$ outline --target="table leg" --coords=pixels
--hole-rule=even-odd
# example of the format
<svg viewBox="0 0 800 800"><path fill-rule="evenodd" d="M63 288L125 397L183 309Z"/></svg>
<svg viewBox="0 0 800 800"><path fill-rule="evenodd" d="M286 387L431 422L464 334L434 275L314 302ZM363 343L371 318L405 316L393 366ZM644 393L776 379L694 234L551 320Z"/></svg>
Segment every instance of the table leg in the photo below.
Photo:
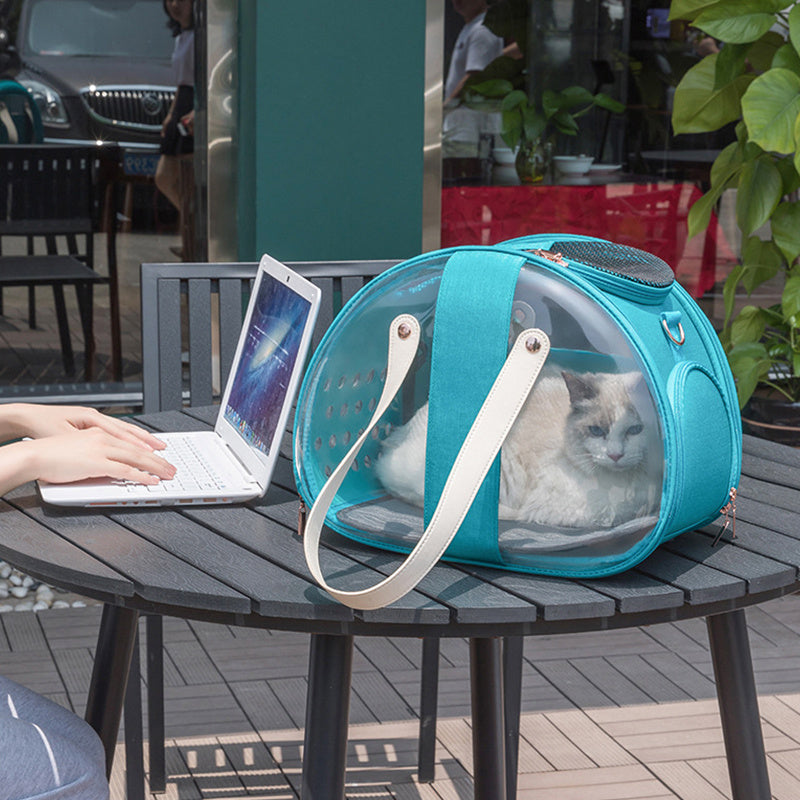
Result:
<svg viewBox="0 0 800 800"><path fill-rule="evenodd" d="M314 634L311 636L302 775L301 800L344 800L348 723L353 654L353 636Z"/></svg>
<svg viewBox="0 0 800 800"><path fill-rule="evenodd" d="M503 641L503 672L505 728L506 768L506 788L507 800L516 798L517 784L521 696L523 647L523 636L505 637Z"/></svg>
<svg viewBox="0 0 800 800"><path fill-rule="evenodd" d="M740 609L706 618L714 669L733 800L770 800L771 795L747 630L744 610Z"/></svg>
<svg viewBox="0 0 800 800"><path fill-rule="evenodd" d="M474 800L506 800L506 773L502 654L502 641L496 638L470 638L470 660L473 745Z"/></svg>
<svg viewBox="0 0 800 800"><path fill-rule="evenodd" d="M85 715L86 720L98 734L105 748L107 776L111 774L120 721L137 630L138 612L106 604L103 609Z"/></svg>
<svg viewBox="0 0 800 800"><path fill-rule="evenodd" d="M125 766L126 800L144 800L145 795L144 790L143 734L141 684L139 636L135 636L124 703L125 729Z"/></svg>
<svg viewBox="0 0 800 800"><path fill-rule="evenodd" d="M435 775L435 757L438 691L440 644L439 638L425 637L422 641L421 684L420 701L420 726L418 752L418 780L422 783L428 783L433 782Z"/></svg>

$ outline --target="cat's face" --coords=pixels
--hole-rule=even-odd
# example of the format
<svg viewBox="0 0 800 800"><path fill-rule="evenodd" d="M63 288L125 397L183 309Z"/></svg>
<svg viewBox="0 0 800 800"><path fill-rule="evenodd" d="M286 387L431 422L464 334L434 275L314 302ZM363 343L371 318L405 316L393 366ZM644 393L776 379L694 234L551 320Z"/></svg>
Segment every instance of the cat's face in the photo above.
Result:
<svg viewBox="0 0 800 800"><path fill-rule="evenodd" d="M565 433L565 452L572 463L587 474L599 469L613 471L624 471L637 467L645 458L647 437L642 420L632 402L632 391L641 379L641 375L630 373L621 375L599 374L576 375L568 372L562 372L570 396L570 412L567 418Z"/></svg>

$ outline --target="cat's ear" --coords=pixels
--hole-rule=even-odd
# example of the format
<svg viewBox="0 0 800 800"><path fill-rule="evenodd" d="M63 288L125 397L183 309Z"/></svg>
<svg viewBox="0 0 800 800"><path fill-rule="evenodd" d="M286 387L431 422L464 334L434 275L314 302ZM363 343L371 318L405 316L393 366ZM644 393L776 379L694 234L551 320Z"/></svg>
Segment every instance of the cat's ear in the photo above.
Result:
<svg viewBox="0 0 800 800"><path fill-rule="evenodd" d="M597 396L597 391L593 383L586 379L568 371L563 371L561 373L567 387L571 404L574 405L582 401L591 400Z"/></svg>
<svg viewBox="0 0 800 800"><path fill-rule="evenodd" d="M644 377L642 373L638 371L629 371L631 372L624 373L620 376L624 386L630 395L635 394L638 389L644 385Z"/></svg>

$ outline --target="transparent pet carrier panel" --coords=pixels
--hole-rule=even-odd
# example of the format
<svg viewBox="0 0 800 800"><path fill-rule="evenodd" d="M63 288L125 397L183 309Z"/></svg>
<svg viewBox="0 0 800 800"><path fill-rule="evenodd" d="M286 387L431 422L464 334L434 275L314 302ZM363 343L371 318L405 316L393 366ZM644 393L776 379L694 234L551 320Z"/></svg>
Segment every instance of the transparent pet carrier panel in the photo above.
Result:
<svg viewBox="0 0 800 800"><path fill-rule="evenodd" d="M523 569L569 571L589 559L622 557L655 527L660 509L664 471L664 446L659 417L647 375L622 331L598 303L550 269L530 263L522 268L517 282L509 327L509 347L524 328L539 327L550 337L551 351L543 370L501 450L498 530L500 553L506 565ZM329 512L328 523L345 536L408 552L422 534L428 391L435 309L446 254L380 275L336 320L311 365L301 397L295 443L302 494L313 498L370 420L385 378L389 324L399 313L411 313L421 322L422 336L416 360L399 393L359 453Z"/></svg>

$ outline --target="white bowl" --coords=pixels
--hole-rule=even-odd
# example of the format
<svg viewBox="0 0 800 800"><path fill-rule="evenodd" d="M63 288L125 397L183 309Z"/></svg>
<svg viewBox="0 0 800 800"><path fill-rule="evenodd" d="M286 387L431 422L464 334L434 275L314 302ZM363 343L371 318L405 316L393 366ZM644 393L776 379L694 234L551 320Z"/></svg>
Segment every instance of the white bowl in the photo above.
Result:
<svg viewBox="0 0 800 800"><path fill-rule="evenodd" d="M510 148L502 147L495 147L492 151L492 156L495 164L508 165L514 164L516 152Z"/></svg>
<svg viewBox="0 0 800 800"><path fill-rule="evenodd" d="M583 175L587 173L594 159L592 156L580 155L578 156L555 156L553 159L555 166L562 174L569 175Z"/></svg>

